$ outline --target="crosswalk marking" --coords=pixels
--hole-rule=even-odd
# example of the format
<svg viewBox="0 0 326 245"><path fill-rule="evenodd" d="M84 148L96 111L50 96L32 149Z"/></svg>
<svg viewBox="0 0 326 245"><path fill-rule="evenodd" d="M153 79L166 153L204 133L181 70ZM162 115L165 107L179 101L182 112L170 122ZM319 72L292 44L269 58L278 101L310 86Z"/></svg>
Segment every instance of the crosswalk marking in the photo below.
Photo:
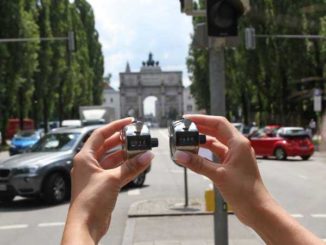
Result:
<svg viewBox="0 0 326 245"><path fill-rule="evenodd" d="M314 218L326 218L326 214L312 214L311 216Z"/></svg>
<svg viewBox="0 0 326 245"><path fill-rule="evenodd" d="M305 217L301 214L292 214L290 215L294 218L302 218Z"/></svg>
<svg viewBox="0 0 326 245"><path fill-rule="evenodd" d="M42 223L38 224L38 227L50 227L59 226L63 226L66 224L63 222L54 222L52 223Z"/></svg>
<svg viewBox="0 0 326 245"><path fill-rule="evenodd" d="M135 189L133 190L129 190L128 193L129 196L133 196L140 195L140 189Z"/></svg>
<svg viewBox="0 0 326 245"><path fill-rule="evenodd" d="M28 225L26 224L18 224L16 225L10 225L4 226L0 226L0 230L4 230L19 229L23 229L28 227Z"/></svg>

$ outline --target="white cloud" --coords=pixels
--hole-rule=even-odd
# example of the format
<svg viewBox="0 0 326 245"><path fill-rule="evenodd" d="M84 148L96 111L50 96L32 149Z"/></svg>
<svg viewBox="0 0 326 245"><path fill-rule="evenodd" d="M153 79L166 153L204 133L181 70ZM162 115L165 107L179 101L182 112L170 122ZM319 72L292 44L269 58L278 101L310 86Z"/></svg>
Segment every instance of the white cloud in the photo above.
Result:
<svg viewBox="0 0 326 245"><path fill-rule="evenodd" d="M149 52L153 52L155 60L159 60L164 71L171 67L176 67L184 72L184 79L188 83L187 71L185 62L190 41L190 34L192 30L191 18L181 14L179 1L175 0L88 0L93 7L95 13L96 23L96 27L99 32L105 58L105 73L112 73L113 77L113 87L118 87L119 72L124 71L126 63L128 60L133 70L137 70L140 68L142 61L146 60Z"/></svg>

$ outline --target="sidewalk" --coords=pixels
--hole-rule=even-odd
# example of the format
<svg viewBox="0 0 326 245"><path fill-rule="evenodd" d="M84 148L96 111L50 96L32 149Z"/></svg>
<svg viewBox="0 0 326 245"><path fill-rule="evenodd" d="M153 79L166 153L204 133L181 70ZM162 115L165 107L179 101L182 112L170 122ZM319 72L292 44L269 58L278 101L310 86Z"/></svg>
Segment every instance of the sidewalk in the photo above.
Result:
<svg viewBox="0 0 326 245"><path fill-rule="evenodd" d="M0 160L3 160L9 157L9 152L7 151L0 151Z"/></svg>
<svg viewBox="0 0 326 245"><path fill-rule="evenodd" d="M187 209L183 207L183 200L171 199L163 200L148 200L135 203L130 207L127 224L125 230L122 245L214 245L214 219L212 213L205 212L203 200L190 200L190 205ZM229 214L229 245L259 245L264 244L254 231L240 223L234 215Z"/></svg>

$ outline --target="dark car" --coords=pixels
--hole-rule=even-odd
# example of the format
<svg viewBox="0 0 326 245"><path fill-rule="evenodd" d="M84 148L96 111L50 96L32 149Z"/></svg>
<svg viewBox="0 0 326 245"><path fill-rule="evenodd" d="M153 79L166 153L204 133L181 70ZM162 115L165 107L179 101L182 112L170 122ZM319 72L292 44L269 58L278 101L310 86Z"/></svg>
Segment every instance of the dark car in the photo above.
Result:
<svg viewBox="0 0 326 245"><path fill-rule="evenodd" d="M78 152L91 134L95 129L100 127L100 125L80 128L60 128L50 132L42 138L33 146L29 152L14 156L0 163L0 202L11 202L15 196L30 197L40 197L50 204L58 204L68 199L70 195L70 173L73 158ZM150 170L149 168L130 182L135 186L143 186L146 175Z"/></svg>
<svg viewBox="0 0 326 245"><path fill-rule="evenodd" d="M31 148L42 136L42 131L40 130L25 130L17 132L11 140L9 151L9 153L11 156L16 154L20 154Z"/></svg>
<svg viewBox="0 0 326 245"><path fill-rule="evenodd" d="M268 132L264 129L259 130L256 133L249 137L251 144L255 151L256 155L266 157L271 156L275 156L279 160L285 160L289 156L300 156L304 160L308 160L314 152L314 146L312 141L307 132L303 128L297 127L281 127L275 134Z"/></svg>
<svg viewBox="0 0 326 245"><path fill-rule="evenodd" d="M70 194L70 172L72 165L72 160L75 155L81 148L83 144L94 130L99 126L94 127L74 128L63 128L49 133L42 138L31 148L30 152L14 156L0 163L0 201L5 202L11 201L15 196L32 197L41 197L49 203L53 204L60 203L67 199Z"/></svg>

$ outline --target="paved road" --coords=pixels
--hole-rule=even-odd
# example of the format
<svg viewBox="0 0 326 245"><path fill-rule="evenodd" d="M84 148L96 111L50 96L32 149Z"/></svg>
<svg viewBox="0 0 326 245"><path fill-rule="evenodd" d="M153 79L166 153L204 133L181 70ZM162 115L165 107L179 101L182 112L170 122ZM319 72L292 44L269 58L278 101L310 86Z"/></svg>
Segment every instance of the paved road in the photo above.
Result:
<svg viewBox="0 0 326 245"><path fill-rule="evenodd" d="M315 232L319 237L326 238L326 194L325 190L326 182L326 161L317 154L308 161L303 161L294 158L287 161L279 161L258 159L260 169L267 186L276 199L295 217L304 225ZM0 206L0 244L12 245L39 244L57 245L60 241L68 204L52 207L46 206L38 200L18 199L9 206ZM126 189L121 192L113 217L110 231L100 244L121 245L127 219L127 213L131 204L137 201L170 198L180 199L181 204L184 193L183 176L183 170L170 161L167 133L167 129L154 129L153 134L160 138L160 148L155 150L156 157L153 161L152 170L147 177L146 184L143 188L135 189ZM208 179L189 172L189 194L191 198L204 198L204 192L211 184ZM235 218L231 216L230 229L230 234L237 237L237 231L243 228L241 224L235 222ZM137 231L146 237L146 229ZM176 217L170 222L179 222ZM7 157L0 153L0 159Z"/></svg>

